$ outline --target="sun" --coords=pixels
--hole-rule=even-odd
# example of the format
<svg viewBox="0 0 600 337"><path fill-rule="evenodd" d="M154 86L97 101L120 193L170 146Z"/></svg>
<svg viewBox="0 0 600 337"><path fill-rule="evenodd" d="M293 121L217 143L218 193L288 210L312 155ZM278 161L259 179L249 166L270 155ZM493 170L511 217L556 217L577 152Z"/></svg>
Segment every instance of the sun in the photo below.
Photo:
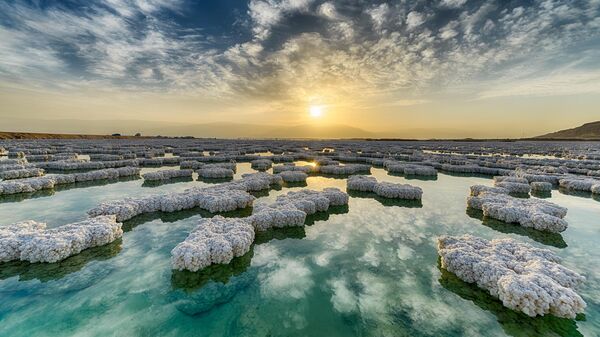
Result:
<svg viewBox="0 0 600 337"><path fill-rule="evenodd" d="M309 109L310 115L311 117L316 118L321 117L323 113L323 106L317 105L311 105Z"/></svg>

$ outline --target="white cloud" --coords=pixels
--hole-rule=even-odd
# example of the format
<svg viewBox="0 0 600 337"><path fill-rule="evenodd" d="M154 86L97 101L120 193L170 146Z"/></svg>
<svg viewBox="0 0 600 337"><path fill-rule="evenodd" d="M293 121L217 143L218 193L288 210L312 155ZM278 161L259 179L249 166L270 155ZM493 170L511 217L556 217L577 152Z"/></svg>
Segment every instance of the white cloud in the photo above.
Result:
<svg viewBox="0 0 600 337"><path fill-rule="evenodd" d="M442 0L440 5L451 8L456 8L460 7L466 3L468 1L466 0Z"/></svg>
<svg viewBox="0 0 600 337"><path fill-rule="evenodd" d="M424 15L418 12L413 11L408 13L406 20L407 25L409 30L413 29L423 24L425 21Z"/></svg>

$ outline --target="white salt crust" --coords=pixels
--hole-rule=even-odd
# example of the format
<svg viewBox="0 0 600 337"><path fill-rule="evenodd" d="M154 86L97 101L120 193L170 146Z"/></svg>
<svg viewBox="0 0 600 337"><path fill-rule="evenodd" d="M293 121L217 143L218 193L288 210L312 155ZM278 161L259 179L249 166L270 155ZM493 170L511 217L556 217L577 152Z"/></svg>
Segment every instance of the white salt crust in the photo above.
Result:
<svg viewBox="0 0 600 337"><path fill-rule="evenodd" d="M254 240L255 234L253 226L244 219L226 218L220 216L206 219L201 219L196 227L183 242L179 243L171 252L171 262L173 269L182 270L188 270L194 272L207 267L212 264L227 264L235 257L241 256L245 254L249 251Z"/></svg>
<svg viewBox="0 0 600 337"><path fill-rule="evenodd" d="M116 179L120 177L134 176L139 175L140 168L136 167L122 167L120 168L99 170L81 173L63 174L51 174L43 176L16 180L0 181L0 195L4 195L20 193L29 193L45 189L51 189L57 185L68 184L78 182L99 180L112 179Z"/></svg>
<svg viewBox="0 0 600 337"><path fill-rule="evenodd" d="M539 192L549 192L552 190L553 186L550 182L542 182L536 181L530 183L531 189L532 191Z"/></svg>
<svg viewBox="0 0 600 337"><path fill-rule="evenodd" d="M438 253L441 258L442 267L455 274L462 280L469 283L475 283L481 288L485 289L493 296L499 298L505 307L533 316L550 314L558 317L575 318L578 313L583 313L587 303L575 292L575 288L584 281L584 277L560 264L560 258L549 250L536 248L512 239L496 239L490 241L469 235L459 236L445 236L438 238Z"/></svg>
<svg viewBox="0 0 600 337"><path fill-rule="evenodd" d="M563 219L567 213L567 209L547 201L533 198L529 199L516 198L509 195L488 189L484 189L476 185L471 188L471 195L467 200L467 205L472 208L482 210L484 215L496 219L509 223L516 223L524 227L530 227L539 230L558 233L564 231L568 227L568 223Z"/></svg>
<svg viewBox="0 0 600 337"><path fill-rule="evenodd" d="M414 200L421 200L423 192L421 188L407 184L398 184L386 182L379 182L373 177L355 175L347 178L347 188L350 190L354 190L366 192L372 192L382 197L387 198Z"/></svg>
<svg viewBox="0 0 600 337"><path fill-rule="evenodd" d="M175 178L188 177L192 177L193 170L189 169L183 169L181 170L174 169L170 170L162 170L153 172L149 172L142 175L143 178L148 181L155 181L166 180Z"/></svg>
<svg viewBox="0 0 600 337"><path fill-rule="evenodd" d="M0 179L8 180L13 179L19 179L26 178L44 176L44 170L37 168L22 168L24 169L10 170L0 172Z"/></svg>
<svg viewBox="0 0 600 337"><path fill-rule="evenodd" d="M121 223L117 222L115 216L110 215L90 218L82 221L50 229L46 229L46 224L33 221L20 222L0 228L0 261L5 262L15 260L27 261L32 263L39 262L45 262L52 263L60 261L68 257L79 253L85 249L107 244L121 237L123 233Z"/></svg>
<svg viewBox="0 0 600 337"><path fill-rule="evenodd" d="M284 182L304 182L307 180L308 176L307 174L301 171L284 171L278 174L280 175Z"/></svg>
<svg viewBox="0 0 600 337"><path fill-rule="evenodd" d="M254 208L249 220L256 230L263 231L272 228L295 226L303 226L307 215L322 211L327 211L330 206L335 206L344 205L348 203L349 198L347 194L335 188L327 188L322 191L303 190L296 192L290 192L285 195L278 196L274 203L270 204L257 204Z"/></svg>

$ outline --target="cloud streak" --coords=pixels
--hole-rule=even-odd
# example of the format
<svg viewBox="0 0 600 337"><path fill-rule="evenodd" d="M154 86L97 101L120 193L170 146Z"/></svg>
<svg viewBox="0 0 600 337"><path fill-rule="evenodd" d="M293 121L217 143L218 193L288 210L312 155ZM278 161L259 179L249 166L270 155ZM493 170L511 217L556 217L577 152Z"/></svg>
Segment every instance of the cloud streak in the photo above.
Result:
<svg viewBox="0 0 600 337"><path fill-rule="evenodd" d="M483 1L446 0L436 2L379 2L367 5L359 0L328 1L316 0L251 0L240 8L232 8L236 19L224 29L214 22L193 20L200 12L213 10L204 4L197 8L187 1L145 0L112 0L87 2L71 7L56 1L45 7L15 0L0 3L0 80L2 86L66 92L81 88L138 93L174 93L187 96L220 99L225 102L262 101L268 111L293 110L313 100L342 108L356 107L403 106L438 100L457 93L466 100L510 96L597 94L600 41L600 1L577 2L553 0L530 2L491 3ZM591 61L572 70L560 72L581 52Z"/></svg>

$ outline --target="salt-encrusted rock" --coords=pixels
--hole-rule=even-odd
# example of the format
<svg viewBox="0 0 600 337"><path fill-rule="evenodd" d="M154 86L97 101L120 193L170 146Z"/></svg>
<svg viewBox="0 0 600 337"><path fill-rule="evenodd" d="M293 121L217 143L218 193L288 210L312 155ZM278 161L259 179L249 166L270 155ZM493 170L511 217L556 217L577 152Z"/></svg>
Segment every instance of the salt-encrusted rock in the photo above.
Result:
<svg viewBox="0 0 600 337"><path fill-rule="evenodd" d="M382 197L387 198L403 199L414 200L421 200L423 192L421 188L407 184L397 184L386 182L380 182L374 187L373 192Z"/></svg>
<svg viewBox="0 0 600 337"><path fill-rule="evenodd" d="M508 181L501 181L495 183L495 186L501 188L505 189L510 192L508 193L523 194L527 194L531 191L531 187L528 183L524 183Z"/></svg>
<svg viewBox="0 0 600 337"><path fill-rule="evenodd" d="M600 194L600 183L592 185L591 189L590 189L592 193L596 194Z"/></svg>
<svg viewBox="0 0 600 337"><path fill-rule="evenodd" d="M121 228L122 224L116 221L116 216L100 216L91 218L75 223L61 226L56 228L46 229L46 224L33 221L29 221L18 223L4 227L0 227L0 261L5 262L13 260L19 260L31 262L58 262L68 257L79 253L85 249L107 244L121 237L123 233Z"/></svg>
<svg viewBox="0 0 600 337"><path fill-rule="evenodd" d="M303 190L296 192L290 192L285 195L278 196L276 200L273 204L259 204L254 206L253 213L248 219L257 230L262 231L276 227L303 226L307 215L328 210L330 206L339 206L347 204L349 199L347 194L335 188L327 188L322 191Z"/></svg>
<svg viewBox="0 0 600 337"><path fill-rule="evenodd" d="M475 196L471 196L466 200L469 207L482 210L484 215L496 219L509 223L517 223L524 227L529 227L540 230L558 233L564 231L568 227L568 223L563 219L566 215L567 209L547 201L536 199L521 199L505 194L488 191L479 193Z"/></svg>
<svg viewBox="0 0 600 337"><path fill-rule="evenodd" d="M308 177L309 176L305 173L301 171L286 171L279 173L284 182L305 182Z"/></svg>
<svg viewBox="0 0 600 337"><path fill-rule="evenodd" d="M212 264L225 264L230 262L235 257L242 256L248 252L254 240L255 235L253 226L246 219L226 218L219 216L208 219L201 219L196 227L183 242L179 243L171 252L171 261L173 269L182 270L189 270L194 272L204 268Z"/></svg>
<svg viewBox="0 0 600 337"><path fill-rule="evenodd" d="M256 170L260 170L262 171L267 170L272 167L273 163L271 160L267 159L259 159L251 161L251 167Z"/></svg>
<svg viewBox="0 0 600 337"><path fill-rule="evenodd" d="M65 174L53 174L37 177L16 180L0 181L0 195L4 195L20 193L29 193L45 189L52 189L57 185L68 184L78 182L99 180L112 179L123 177L139 175L140 169L137 167L120 167L122 168L100 170L81 173Z"/></svg>
<svg viewBox="0 0 600 337"><path fill-rule="evenodd" d="M234 171L228 168L218 167L208 167L208 165L205 166L197 170L198 175L203 178L213 179L232 178L233 178L234 174Z"/></svg>
<svg viewBox="0 0 600 337"><path fill-rule="evenodd" d="M360 175L352 175L347 180L347 189L352 190L366 192L373 192L374 188L378 183L376 178L368 176Z"/></svg>
<svg viewBox="0 0 600 337"><path fill-rule="evenodd" d="M515 310L520 311L532 317L549 314L559 317L573 318L584 311L586 305L582 298L575 292L575 288L586 279L583 276L559 264L561 259L549 250L536 248L512 239L498 239L490 241L468 235L459 237L445 236L438 238L438 253L441 258L442 267L455 274L465 282L474 283L502 301L505 307Z"/></svg>
<svg viewBox="0 0 600 337"><path fill-rule="evenodd" d="M421 200L423 192L421 188L407 184L398 184L387 182L379 182L373 177L355 175L348 178L347 181L347 189L366 192L372 192L382 197L387 198L414 200Z"/></svg>
<svg viewBox="0 0 600 337"><path fill-rule="evenodd" d="M503 188L499 187L494 187L483 185L472 185L470 188L470 195L473 196L477 196L482 193L484 192L488 192L502 194L507 194L510 192L509 191Z"/></svg>
<svg viewBox="0 0 600 337"><path fill-rule="evenodd" d="M524 184L528 184L530 182L525 178L521 177L509 176L494 176L493 179L495 183L507 182L512 183Z"/></svg>
<svg viewBox="0 0 600 337"><path fill-rule="evenodd" d="M25 169L9 170L0 172L0 179L8 180L11 179L19 179L26 178L43 176L45 170L37 168L23 168Z"/></svg>
<svg viewBox="0 0 600 337"><path fill-rule="evenodd" d="M384 161L384 166L388 172L394 173L398 173L406 175L429 176L437 176L437 170L430 166L412 164L408 163L404 163L392 161Z"/></svg>
<svg viewBox="0 0 600 337"><path fill-rule="evenodd" d="M532 191L539 192L549 192L551 191L553 186L551 183L547 182L532 182L530 183L531 189Z"/></svg>
<svg viewBox="0 0 600 337"><path fill-rule="evenodd" d="M348 164L346 165L334 165L318 166L318 172L323 174L338 175L348 175L360 173L370 173L370 165L358 164Z"/></svg>
<svg viewBox="0 0 600 337"><path fill-rule="evenodd" d="M181 161L180 164L180 168L183 169L189 169L196 170L204 166L205 164L205 163L197 161L185 160L187 161Z"/></svg>
<svg viewBox="0 0 600 337"><path fill-rule="evenodd" d="M278 175L272 175L268 173L264 172L258 172L256 173L251 173L243 174L241 179L237 181L231 182L230 185L240 186L243 190L248 192L255 191L259 191L269 189L273 186L281 186L283 182L282 178Z"/></svg>
<svg viewBox="0 0 600 337"><path fill-rule="evenodd" d="M231 187L233 186L225 184L202 188L194 188L188 189L183 192L164 194L138 198L127 198L122 200L103 203L87 212L90 216L107 215L116 215L118 221L124 221L141 214L160 211L165 212L173 212L198 207L206 210L212 213L232 211L238 209L242 209L251 206L255 198L243 189Z"/></svg>
<svg viewBox="0 0 600 337"><path fill-rule="evenodd" d="M276 174L286 171L299 171L303 172L307 174L317 172L318 170L316 166L306 165L302 166L298 166L287 164L285 165L281 165L273 166L273 173Z"/></svg>
<svg viewBox="0 0 600 337"><path fill-rule="evenodd" d="M592 187L595 185L600 185L600 180L594 179L569 178L568 178L560 179L559 182L560 187L567 190L576 191L583 191L592 192Z"/></svg>
<svg viewBox="0 0 600 337"><path fill-rule="evenodd" d="M189 169L175 170L162 170L153 172L149 172L142 175L145 180L150 181L169 180L167 179L186 177L191 177L193 173L193 170Z"/></svg>

